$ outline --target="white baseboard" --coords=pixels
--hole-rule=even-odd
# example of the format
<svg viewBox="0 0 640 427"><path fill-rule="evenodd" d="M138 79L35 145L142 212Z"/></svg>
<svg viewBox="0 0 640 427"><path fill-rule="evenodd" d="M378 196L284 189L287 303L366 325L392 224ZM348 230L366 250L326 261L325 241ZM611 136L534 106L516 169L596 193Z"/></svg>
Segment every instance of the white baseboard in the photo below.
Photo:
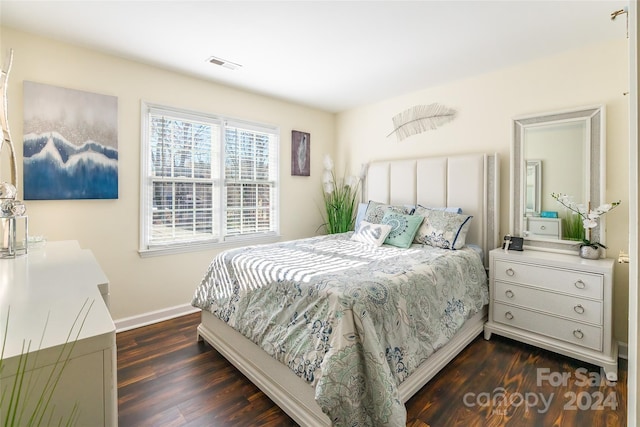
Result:
<svg viewBox="0 0 640 427"><path fill-rule="evenodd" d="M138 315L116 320L114 321L116 328L116 332L121 332L145 326L167 320L200 311L200 309L194 307L189 304L185 304L145 313Z"/></svg>
<svg viewBox="0 0 640 427"><path fill-rule="evenodd" d="M628 343L618 342L618 357L623 359L628 360Z"/></svg>

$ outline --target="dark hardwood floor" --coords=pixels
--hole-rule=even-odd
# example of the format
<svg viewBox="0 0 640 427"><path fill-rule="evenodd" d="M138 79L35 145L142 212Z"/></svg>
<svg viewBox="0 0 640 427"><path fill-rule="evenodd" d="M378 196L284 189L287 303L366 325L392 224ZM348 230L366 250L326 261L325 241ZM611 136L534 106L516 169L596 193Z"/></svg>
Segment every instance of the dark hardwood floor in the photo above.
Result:
<svg viewBox="0 0 640 427"><path fill-rule="evenodd" d="M408 427L473 426L626 426L627 396L627 363L622 359L619 368L619 382L606 385L597 367L494 335L488 342L480 336L476 339L407 403ZM196 327L200 321L197 313L164 322L117 334L118 370L119 423L121 427L142 426L297 426L292 420L208 344L196 341Z"/></svg>

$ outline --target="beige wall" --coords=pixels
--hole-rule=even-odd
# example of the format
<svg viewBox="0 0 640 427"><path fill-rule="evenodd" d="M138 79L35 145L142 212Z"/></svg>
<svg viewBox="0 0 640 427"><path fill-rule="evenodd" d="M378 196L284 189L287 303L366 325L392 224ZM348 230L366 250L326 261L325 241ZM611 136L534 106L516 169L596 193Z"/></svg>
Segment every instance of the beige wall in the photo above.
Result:
<svg viewBox="0 0 640 427"><path fill-rule="evenodd" d="M528 160L532 159L541 160L541 210L556 211L562 217L572 213L557 203L550 193L562 193L570 195L575 203L587 205L588 199L586 193L589 182L584 180L588 149L585 148L587 126L583 124L573 123L568 126L564 124L553 127L553 131L547 128L532 128L524 130L524 158Z"/></svg>
<svg viewBox="0 0 640 427"><path fill-rule="evenodd" d="M2 27L0 34L0 51L4 60L9 48L14 48L14 61L8 89L10 126L18 157L18 180L22 181L22 96L23 80L115 96L118 98L119 140L119 199L112 200L26 201L31 235L43 235L48 240L78 240L81 246L92 250L111 281L112 313L114 320L188 303L216 250L141 259L138 254L139 230L140 144L141 100L164 105L220 114L275 125L280 127L281 233L284 240L313 235L320 224L322 158L326 152L333 154L335 118L333 114L242 91L66 44L56 42ZM290 172L291 133L293 129L311 133L311 177L291 177ZM7 180L9 174L4 161L0 170L2 180Z"/></svg>
<svg viewBox="0 0 640 427"><path fill-rule="evenodd" d="M284 240L314 235L320 223L322 155L329 152L337 158L337 171L346 165L351 173L359 173L361 163L379 159L471 152L498 152L501 156L501 233L507 232L509 219L509 159L511 139L511 120L514 116L594 104L605 104L607 109L607 200L620 199L628 205L627 98L622 94L627 91L628 73L626 40L599 45L401 96L335 115L216 84L8 29L1 28L0 53L13 47L15 54L9 89L9 111L12 134L17 147L19 168L18 177L22 180L22 82L26 80L117 96L119 108L119 200L27 201L31 235L43 235L49 240L78 240L83 247L92 249L111 281L113 317L118 319L188 303L212 256L218 253L214 250L141 259L137 254L139 225L140 100L177 107L222 114L279 126L281 133L281 230ZM458 118L441 128L397 142L394 137L385 137L392 130L391 117L409 106L440 102L458 110ZM292 129L310 132L312 136L311 177L290 177L290 133ZM616 263L615 278L615 333L618 340L627 342L628 266ZM628 210L620 208L609 214L607 241L610 257L628 248ZM1 178L6 179L6 164L2 162Z"/></svg>
<svg viewBox="0 0 640 427"><path fill-rule="evenodd" d="M607 132L607 201L622 199L623 207L608 213L607 232L608 255L616 257L620 250L628 251L628 98L622 94L628 90L628 63L627 40L621 40L597 45L440 86L430 88L341 113L337 117L337 156L356 172L362 162L387 158L409 158L418 156L473 152L498 152L501 156L501 234L507 233L509 225L510 183L509 169L511 138L511 121L514 116L552 111L587 105L604 104L606 108ZM455 120L439 128L398 142L394 136L386 137L392 130L392 116L414 105L429 104L435 102L457 109L459 115ZM615 336L619 340L627 343L628 283L628 265L616 264L615 271L614 298ZM400 74L389 78L403 78Z"/></svg>

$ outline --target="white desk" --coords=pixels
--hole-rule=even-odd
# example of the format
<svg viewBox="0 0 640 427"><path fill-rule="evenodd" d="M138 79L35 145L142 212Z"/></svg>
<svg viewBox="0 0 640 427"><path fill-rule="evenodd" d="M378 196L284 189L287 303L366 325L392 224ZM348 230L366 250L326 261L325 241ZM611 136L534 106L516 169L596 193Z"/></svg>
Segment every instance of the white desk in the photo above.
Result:
<svg viewBox="0 0 640 427"><path fill-rule="evenodd" d="M76 241L48 242L41 248L30 249L28 254L11 259L0 259L0 347L3 339L9 313L9 326L3 360L4 368L0 376L0 386L3 390L12 385L20 355L23 351L23 342L31 341L25 380L32 377L36 383L29 396L38 396L50 372L61 369L55 364L72 330L71 342L77 337L76 345L67 344L66 351L72 350L70 359L55 390L50 407L55 404L55 415L66 421L74 405L78 404L79 414L77 426L117 426L117 382L115 326L110 315L108 306L109 286L108 280L90 250L80 248ZM35 404L34 399L27 399L27 413ZM72 326L80 313L80 317L73 331ZM6 409L6 403L3 403L2 414Z"/></svg>

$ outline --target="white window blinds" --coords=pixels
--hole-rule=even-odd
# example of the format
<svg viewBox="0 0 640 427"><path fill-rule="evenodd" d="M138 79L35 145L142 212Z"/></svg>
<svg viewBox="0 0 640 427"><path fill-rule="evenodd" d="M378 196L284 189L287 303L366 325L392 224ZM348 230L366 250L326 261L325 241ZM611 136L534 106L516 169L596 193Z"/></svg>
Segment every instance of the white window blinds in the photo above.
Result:
<svg viewBox="0 0 640 427"><path fill-rule="evenodd" d="M141 211L141 251L223 242L252 235L276 234L278 230L278 135L276 129L254 124L145 104L143 108L143 165Z"/></svg>
<svg viewBox="0 0 640 427"><path fill-rule="evenodd" d="M225 129L225 180L226 202L226 229L227 235L238 235L274 231L277 215L277 163L276 136L272 133L267 133L228 123Z"/></svg>

